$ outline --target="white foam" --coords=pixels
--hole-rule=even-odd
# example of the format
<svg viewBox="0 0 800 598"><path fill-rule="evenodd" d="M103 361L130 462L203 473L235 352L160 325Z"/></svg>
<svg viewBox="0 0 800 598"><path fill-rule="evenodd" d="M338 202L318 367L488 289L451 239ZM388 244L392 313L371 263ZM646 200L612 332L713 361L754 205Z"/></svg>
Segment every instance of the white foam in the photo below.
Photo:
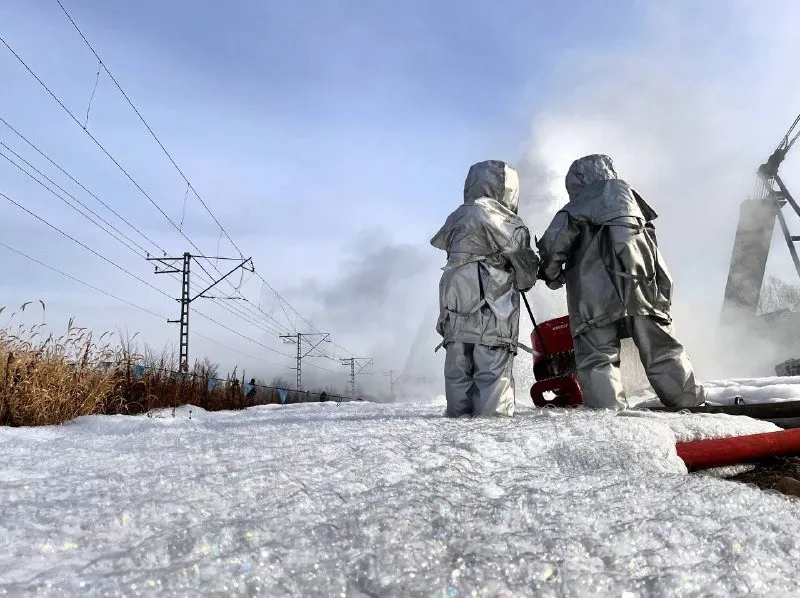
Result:
<svg viewBox="0 0 800 598"><path fill-rule="evenodd" d="M735 396L740 396L748 403L761 403L800 400L800 377L768 377L766 378L750 378L723 380L715 380L703 383L706 390L708 400L724 404L733 404ZM658 403L652 391L637 396L629 397L629 404L641 407L648 407Z"/></svg>
<svg viewBox="0 0 800 598"><path fill-rule="evenodd" d="M675 440L772 429L771 425L728 416L661 414L626 416L577 410L536 410L523 407L515 418L449 420L442 417L442 404L377 405L358 403L258 407L244 412L210 413L194 408L177 409L175 417L88 417L66 426L32 429L0 429L0 449L3 455L0 530L0 594L75 595L79 594L409 596L502 595L506 590L516 595L775 595L798 593L800 506L793 500L713 477L689 475L675 452Z"/></svg>

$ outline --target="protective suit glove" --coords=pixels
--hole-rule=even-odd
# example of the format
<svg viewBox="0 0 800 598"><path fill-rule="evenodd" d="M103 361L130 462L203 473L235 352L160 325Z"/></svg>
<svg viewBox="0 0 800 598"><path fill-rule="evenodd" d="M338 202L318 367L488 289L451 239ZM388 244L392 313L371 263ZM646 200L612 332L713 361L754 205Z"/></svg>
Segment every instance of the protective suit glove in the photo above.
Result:
<svg viewBox="0 0 800 598"><path fill-rule="evenodd" d="M536 279L534 279L533 284L527 287L520 286L516 281L513 283L513 287L516 291L521 293L525 293L533 289L535 285L536 281Z"/></svg>
<svg viewBox="0 0 800 598"><path fill-rule="evenodd" d="M562 287L566 283L566 278L562 269L556 278L552 280L548 279L544 274L544 270L541 266L537 272L537 279L543 280L546 283L547 287L553 290L556 290Z"/></svg>
<svg viewBox="0 0 800 598"><path fill-rule="evenodd" d="M563 272L561 272L558 277L554 280L548 281L546 283L547 287L552 290L556 290L560 288L564 285L566 281L565 276Z"/></svg>

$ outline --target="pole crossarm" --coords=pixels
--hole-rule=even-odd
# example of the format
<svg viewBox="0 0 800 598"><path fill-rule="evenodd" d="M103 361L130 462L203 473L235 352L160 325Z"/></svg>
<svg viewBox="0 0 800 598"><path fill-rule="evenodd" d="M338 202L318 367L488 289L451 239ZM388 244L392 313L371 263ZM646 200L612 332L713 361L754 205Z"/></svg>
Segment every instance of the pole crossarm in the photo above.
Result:
<svg viewBox="0 0 800 598"><path fill-rule="evenodd" d="M254 273L254 266L251 258L230 258L196 255L186 252L180 257L165 256L159 257L147 257L147 261L156 262L155 274L181 274L181 296L179 300L181 307L181 314L179 320L167 320L168 323L176 323L180 324L179 336L180 368L182 372L188 372L189 332L189 309L192 302L199 298L214 298L204 294L241 268ZM192 259L218 259L236 261L240 262L232 269L193 297L190 292L190 268ZM180 269L175 265L177 261L182 263Z"/></svg>
<svg viewBox="0 0 800 598"><path fill-rule="evenodd" d="M241 268L249 271L250 272L254 272L254 267L252 263L252 258L247 258L243 260L228 272L213 282L207 287L198 293L193 297L189 299L190 303L199 298L204 296L204 293L210 290L229 276ZM212 260L216 258L208 258ZM248 262L250 267L247 267Z"/></svg>
<svg viewBox="0 0 800 598"><path fill-rule="evenodd" d="M297 372L296 387L298 391L302 390L302 360L318 346L323 342L329 342L330 333L302 333L298 332L294 334L286 334L278 336L286 342L294 342L297 346L296 360L298 365L294 368ZM312 345L310 349L304 354L302 351L302 342L305 337L321 336L322 337L317 343Z"/></svg>
<svg viewBox="0 0 800 598"><path fill-rule="evenodd" d="M319 335L323 337L317 342L311 346L311 348L302 356L304 357L308 356L311 352L324 342L330 342L330 333L321 333L307 334L307 333L302 335L303 337L310 336L315 336Z"/></svg>
<svg viewBox="0 0 800 598"><path fill-rule="evenodd" d="M161 266L165 268L160 270L158 265L155 266L155 274L166 274L181 273L182 269L175 267L171 262L178 261L182 261L184 257L177 258L163 257L159 258L153 257L147 257L147 261L157 262L161 264Z"/></svg>
<svg viewBox="0 0 800 598"><path fill-rule="evenodd" d="M364 360L364 362L356 373L356 374L360 374L366 367L373 364L373 359L371 358L354 358L357 360Z"/></svg>

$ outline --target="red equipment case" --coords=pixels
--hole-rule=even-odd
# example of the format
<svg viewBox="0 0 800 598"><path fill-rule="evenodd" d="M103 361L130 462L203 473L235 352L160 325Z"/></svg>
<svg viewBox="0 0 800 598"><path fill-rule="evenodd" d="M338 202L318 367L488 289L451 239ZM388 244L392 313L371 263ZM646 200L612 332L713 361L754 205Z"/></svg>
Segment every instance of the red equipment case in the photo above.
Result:
<svg viewBox="0 0 800 598"><path fill-rule="evenodd" d="M531 398L536 407L575 407L583 404L583 395L575 375L575 365L574 348L568 315L543 322L531 333L531 342L534 350L533 369L536 381L530 389ZM545 392L554 392L554 396L550 401L543 396Z"/></svg>

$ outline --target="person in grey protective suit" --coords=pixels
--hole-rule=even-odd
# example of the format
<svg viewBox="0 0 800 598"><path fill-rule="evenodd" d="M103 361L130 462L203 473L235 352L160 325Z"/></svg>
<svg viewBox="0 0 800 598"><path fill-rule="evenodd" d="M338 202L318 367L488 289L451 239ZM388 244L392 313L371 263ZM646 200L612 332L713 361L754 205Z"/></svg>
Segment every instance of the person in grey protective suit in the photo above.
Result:
<svg viewBox="0 0 800 598"><path fill-rule="evenodd" d="M449 216L443 226L430 242L433 246L447 252L447 261L439 285L440 311L436 329L443 339L437 350L443 346L446 351L444 371L446 387L447 416L515 415L515 386L512 372L513 360L519 346L528 349L518 342L520 301L519 292L529 290L535 284L539 261L530 243L530 233L517 213L519 197L519 184L516 170L502 161L490 160L471 165L464 186L464 203Z"/></svg>
<svg viewBox="0 0 800 598"><path fill-rule="evenodd" d="M595 408L625 409L627 404L619 369L621 338L631 337L637 348L649 381L662 403L668 407L681 408L699 405L705 401L705 391L695 380L693 368L683 346L672 334L671 309L673 282L658 246L653 221L658 215L629 184L618 178L610 158L605 155L589 155L573 161L565 180L569 201L557 214L537 245L541 259L538 275L552 290L566 284L570 326L574 341L578 381L584 393L585 406Z"/></svg>

